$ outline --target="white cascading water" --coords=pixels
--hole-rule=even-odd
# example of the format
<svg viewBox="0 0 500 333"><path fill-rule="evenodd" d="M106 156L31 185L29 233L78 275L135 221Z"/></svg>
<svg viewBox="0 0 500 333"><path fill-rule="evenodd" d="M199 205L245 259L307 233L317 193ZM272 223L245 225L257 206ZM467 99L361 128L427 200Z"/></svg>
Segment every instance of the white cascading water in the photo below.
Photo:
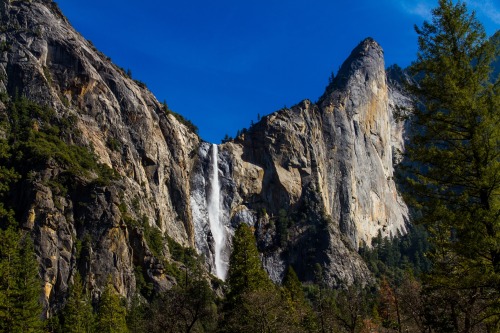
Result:
<svg viewBox="0 0 500 333"><path fill-rule="evenodd" d="M222 258L222 253L226 239L225 229L220 220L220 189L218 169L218 146L215 144L212 145L212 176L210 182L211 187L208 202L208 213L210 228L215 244L215 258L214 262L216 270L217 277L223 280L225 279L227 271L227 263Z"/></svg>

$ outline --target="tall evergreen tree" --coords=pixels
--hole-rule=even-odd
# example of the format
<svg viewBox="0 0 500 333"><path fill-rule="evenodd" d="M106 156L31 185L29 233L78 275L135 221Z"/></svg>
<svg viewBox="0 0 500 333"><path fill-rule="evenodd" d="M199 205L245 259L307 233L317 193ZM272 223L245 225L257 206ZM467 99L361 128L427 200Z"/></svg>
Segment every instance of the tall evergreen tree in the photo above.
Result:
<svg viewBox="0 0 500 333"><path fill-rule="evenodd" d="M10 226L5 230L0 230L0 332L42 332L43 327L43 323L41 319L42 311L41 305L39 301L41 288L38 272L38 265L36 261L32 241L28 235L23 235L12 226Z"/></svg>
<svg viewBox="0 0 500 333"><path fill-rule="evenodd" d="M20 260L17 270L17 287L19 291L16 301L16 317L21 332L37 332L42 331L44 324L41 319L42 307L40 302L41 290L41 283L38 270L38 262L36 261L33 243L31 237L27 234L21 234L20 240L18 244L18 248Z"/></svg>
<svg viewBox="0 0 500 333"><path fill-rule="evenodd" d="M122 303L119 295L114 290L114 288L110 280L109 280L101 296L99 303L97 315L97 331L101 333L129 333L126 321L126 308Z"/></svg>
<svg viewBox="0 0 500 333"><path fill-rule="evenodd" d="M408 150L407 183L411 192L410 202L420 210L419 222L424 223L430 232L434 248L432 253L433 269L427 284L431 293L445 295L451 299L440 302L450 308L440 315L441 322L447 313L447 323L437 329L444 330L444 326L452 327L454 331L471 332L476 325L497 325L500 318L498 311L500 304L500 176L500 114L499 81L490 83L491 64L495 57L496 47L487 38L482 26L461 1L439 0L439 6L433 10L432 23L425 22L421 28L417 28L419 48L418 57L411 68L413 73L421 78L418 84L410 88L418 100L413 112L413 123L415 127Z"/></svg>
<svg viewBox="0 0 500 333"><path fill-rule="evenodd" d="M73 280L73 285L71 286L69 296L66 304L63 310L63 331L70 333L89 333L94 331L94 320L93 311L90 298L86 295L82 280L79 273L76 273Z"/></svg>
<svg viewBox="0 0 500 333"><path fill-rule="evenodd" d="M233 250L230 257L230 262L227 281L229 289L226 301L224 305L224 317L221 332L275 332L277 318L281 318L282 303L279 294L262 266L253 233L250 227L242 223L236 231L233 240Z"/></svg>
<svg viewBox="0 0 500 333"><path fill-rule="evenodd" d="M146 327L147 322L152 320L152 313L147 311L147 303L142 301L140 295L136 293L133 297L127 312L127 317L126 317L128 329L134 333L142 333L147 332Z"/></svg>
<svg viewBox="0 0 500 333"><path fill-rule="evenodd" d="M305 302L305 295L303 290L302 285L297 276L292 266L288 266L283 281L283 286L289 295L291 301L297 303L301 303Z"/></svg>
<svg viewBox="0 0 500 333"><path fill-rule="evenodd" d="M259 290L270 289L274 287L271 281L262 266L256 244L255 238L252 231L248 225L241 224L236 231L233 240L233 250L230 257L230 262L228 274L228 282L229 290L228 299L235 300L245 292Z"/></svg>
<svg viewBox="0 0 500 333"><path fill-rule="evenodd" d="M301 327L303 332L312 332L316 331L316 320L310 304L306 299L302 284L299 280L292 266L288 266L283 281L284 300L286 300L287 306L287 311L290 315L293 322L297 324L297 326Z"/></svg>
<svg viewBox="0 0 500 333"><path fill-rule="evenodd" d="M4 198L9 191L12 183L19 179L19 174L12 168L7 167L12 156L11 147L5 139L0 139L0 332L42 332L43 324L41 319L42 309L39 299L41 290L41 286L38 274L38 264L35 258L32 239L26 234L21 233L18 229L13 210L6 207Z"/></svg>
<svg viewBox="0 0 500 333"><path fill-rule="evenodd" d="M19 264L19 256L17 250L18 234L13 228L8 228L5 230L0 230L0 332L8 332L15 324L13 312L15 306L14 302L16 295L16 269Z"/></svg>
<svg viewBox="0 0 500 333"><path fill-rule="evenodd" d="M5 196L10 190L10 185L14 182L20 178L19 174L12 168L5 166L10 164L9 161L12 156L10 146L6 139L0 139L0 228L5 229L9 226L15 226L14 216L14 212L6 207L3 200Z"/></svg>

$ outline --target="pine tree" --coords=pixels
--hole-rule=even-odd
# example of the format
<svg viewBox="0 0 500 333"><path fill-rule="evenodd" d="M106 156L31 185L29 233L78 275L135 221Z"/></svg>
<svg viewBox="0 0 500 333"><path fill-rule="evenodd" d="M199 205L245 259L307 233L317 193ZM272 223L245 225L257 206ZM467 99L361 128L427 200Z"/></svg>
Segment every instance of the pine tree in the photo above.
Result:
<svg viewBox="0 0 500 333"><path fill-rule="evenodd" d="M10 209L5 206L3 200L4 196L9 192L11 184L20 178L20 175L12 168L5 167L9 164L9 161L12 156L10 146L6 139L0 139L0 207L0 228L5 229L10 226L15 226L16 224L14 217L14 212Z"/></svg>
<svg viewBox="0 0 500 333"><path fill-rule="evenodd" d="M146 304L148 303L143 302L140 295L136 293L133 297L130 305L127 312L127 317L126 317L128 329L134 333L140 333L147 332L146 325L147 321L151 321L152 313L146 311Z"/></svg>
<svg viewBox="0 0 500 333"><path fill-rule="evenodd" d="M94 331L94 320L93 311L90 298L86 295L84 287L79 273L76 273L73 280L73 285L71 286L69 296L66 304L63 310L63 331L70 333L89 333Z"/></svg>
<svg viewBox="0 0 500 333"><path fill-rule="evenodd" d="M242 223L236 231L233 240L233 250L230 257L230 262L227 282L229 290L224 306L224 318L221 332L275 332L270 328L275 327L277 319L281 317L280 313L282 304L279 294L262 266L253 233L250 227Z"/></svg>
<svg viewBox="0 0 500 333"><path fill-rule="evenodd" d="M17 287L19 291L15 304L15 309L16 319L20 332L41 332L44 325L41 319L42 307L40 302L41 288L41 282L39 278L38 265L35 256L34 246L31 237L27 234L22 235L18 244L20 261L17 270Z"/></svg>
<svg viewBox="0 0 500 333"><path fill-rule="evenodd" d="M120 297L115 291L110 279L109 280L101 296L99 303L97 317L97 331L100 333L125 333L129 332L127 327L126 318L126 307L122 305Z"/></svg>
<svg viewBox="0 0 500 333"><path fill-rule="evenodd" d="M270 289L274 287L266 272L264 270L261 263L254 236L249 226L241 224L236 231L233 240L233 250L230 257L230 262L228 274L228 281L229 291L228 298L234 300L244 293L250 291Z"/></svg>
<svg viewBox="0 0 500 333"><path fill-rule="evenodd" d="M19 264L19 256L17 252L17 248L18 236L16 231L12 228L8 228L7 230L0 230L0 331L5 332L9 331L15 324L15 319L13 314L16 285L16 268Z"/></svg>
<svg viewBox="0 0 500 333"><path fill-rule="evenodd" d="M13 210L5 206L3 198L9 191L12 183L19 179L19 175L14 169L6 167L11 156L10 147L5 139L0 139L0 267L0 332L42 332L43 324L41 319L42 309L39 299L41 290L41 286L38 274L38 264L35 258L32 240L29 236L20 232L17 228Z"/></svg>
<svg viewBox="0 0 500 333"><path fill-rule="evenodd" d="M500 115L499 80L492 84L490 80L491 64L495 57L495 46L486 37L483 27L473 14L469 14L464 3L459 1L455 4L450 0L439 0L439 5L433 12L433 22L425 22L421 28L417 28L419 48L418 57L411 69L414 74L420 77L419 83L410 89L418 100L412 114L414 127L411 142L408 148L407 181L410 202L420 211L418 222L425 224L429 230L434 249L432 253L433 269L427 282L433 293L448 297L446 301L442 298L439 302L447 307L439 317L444 320L445 312L449 315L448 324L456 331L469 332L477 325L492 325L500 320L500 315L496 310L500 305L500 216Z"/></svg>
<svg viewBox="0 0 500 333"><path fill-rule="evenodd" d="M302 285L297 276L292 266L288 266L283 281L283 286L289 294L290 299L294 302L301 303L305 302L305 295L303 290Z"/></svg>
<svg viewBox="0 0 500 333"><path fill-rule="evenodd" d="M292 322L294 322L305 331L310 332L316 331L316 320L309 302L306 299L302 284L299 280L292 266L288 266L283 280L284 298L287 302L287 311L291 316ZM281 306L285 307L285 303Z"/></svg>
<svg viewBox="0 0 500 333"><path fill-rule="evenodd" d="M0 230L0 332L42 332L43 327L43 323L41 319L42 312L42 308L39 300L41 289L38 273L38 265L35 258L33 246L31 238L27 235L23 235L12 226L4 230Z"/></svg>

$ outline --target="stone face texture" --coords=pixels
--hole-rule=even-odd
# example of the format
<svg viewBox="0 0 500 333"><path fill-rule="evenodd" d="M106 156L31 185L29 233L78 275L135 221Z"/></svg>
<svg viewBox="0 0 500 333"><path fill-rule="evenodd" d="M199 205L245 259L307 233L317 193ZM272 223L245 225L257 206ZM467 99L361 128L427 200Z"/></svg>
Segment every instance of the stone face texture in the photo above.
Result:
<svg viewBox="0 0 500 333"><path fill-rule="evenodd" d="M407 209L397 193L393 179L393 164L391 138L393 130L391 123L393 117L391 112L382 49L374 40L367 39L356 48L341 68L329 91L325 95L321 103L323 126L325 134L327 152L335 152L334 156L328 155L328 170L338 170L337 177L330 177L324 182L327 187L327 211L338 218L342 232L346 233L355 246L362 240L368 244L380 229L383 236L389 235L396 236L398 231L404 233L407 216Z"/></svg>
<svg viewBox="0 0 500 333"><path fill-rule="evenodd" d="M60 171L57 166L49 166L28 185L19 206L27 212L24 224L33 231L47 302L59 303L65 296L78 262L86 283L96 296L110 275L116 289L124 296L131 296L135 291L134 266L140 266L159 288L163 285L161 264L155 262L140 232L124 222L124 213L117 207L121 204L127 206L127 214L136 221L147 219L152 226L157 227L184 246L194 246L194 237L189 200L190 186L190 172L193 162L193 152L197 150L199 138L171 115L166 115L161 105L147 89L126 76L122 71L74 30L51 1L17 2L1 1L0 15L2 30L0 41L9 45L9 50L4 50L0 56L1 89L13 96L17 94L51 107L62 117L76 117L76 129L82 135L75 135L72 143L92 147L101 161L113 168L121 175L121 180L108 188L92 188L83 184L70 197L59 196L43 183L48 180L54 179ZM111 140L119 145L113 149L109 148Z"/></svg>
<svg viewBox="0 0 500 333"><path fill-rule="evenodd" d="M149 250L141 228L134 227L129 220L145 221L184 246L193 246L206 257L208 270L213 271L213 244L206 215L210 168L210 144L204 143L172 115L166 114L157 100L143 85L134 81L74 30L52 1L4 1L0 2L1 26L0 41L10 46L0 53L0 90L19 95L52 107L60 117L75 117L77 134L71 143L92 147L101 161L117 171L122 178L109 186L97 188L84 181L69 195L62 195L45 184L63 171L56 165L48 165L30 181L26 181L18 206L24 213L23 227L32 231L40 264L45 301L56 308L63 302L77 267L94 296L98 296L109 275L117 291L129 298L135 291L134 267L140 266L157 290L165 290L174 282L164 274L162 263ZM264 265L273 279L279 281L287 265L293 264L303 279L313 279L312 265L317 263L322 267L326 281L332 285L369 281L370 274L356 251L361 242L369 244L379 231L385 236L404 234L408 214L393 181L395 153L404 149L404 126L393 117L398 105L409 103L401 88L386 78L382 48L374 41L368 38L354 50L317 104L306 100L291 108L278 111L265 117L238 138L219 147L219 172L221 183L221 216L229 236L241 222L254 226ZM295 227L295 235L286 248L277 244L274 222L282 209L292 214L305 209L306 219ZM169 258L168 247L164 248L164 255Z"/></svg>
<svg viewBox="0 0 500 333"><path fill-rule="evenodd" d="M231 158L238 167L229 177L236 185L240 203L257 212L263 208L270 214L276 216L281 209L292 211L299 208L313 193L319 203L313 213L319 220L324 213L332 221L325 235L321 235L319 245L296 243L296 247L310 248L324 258L318 261L329 275L327 279L331 284L361 282L369 278L366 268L354 251L363 242L370 245L372 240L379 232L384 236L395 236L405 233L408 216L407 208L397 192L393 177L393 150L399 151L404 149L403 137L404 126L392 116L396 106L409 101L402 93L400 87L388 86L381 47L373 40L367 39L357 47L346 61L318 104L306 100L289 109L284 109L265 117L233 142L225 144L222 149L232 152ZM283 253L281 248L263 252L263 259L266 269L278 281L287 264L310 269L302 265L303 256L293 250ZM263 175L256 178L255 165L259 167ZM258 233L261 241L272 236ZM302 272L302 278L308 278L310 274Z"/></svg>

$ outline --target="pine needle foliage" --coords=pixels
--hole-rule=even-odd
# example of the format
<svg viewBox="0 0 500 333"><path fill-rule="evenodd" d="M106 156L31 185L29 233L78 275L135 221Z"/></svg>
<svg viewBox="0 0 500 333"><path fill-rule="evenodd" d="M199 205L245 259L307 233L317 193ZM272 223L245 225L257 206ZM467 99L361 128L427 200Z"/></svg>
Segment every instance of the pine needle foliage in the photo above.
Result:
<svg viewBox="0 0 500 333"><path fill-rule="evenodd" d="M233 250L230 259L230 264L228 274L228 283L229 289L228 300L237 301L242 294L250 291L272 289L274 286L262 266L253 233L250 227L242 223L236 231L233 240Z"/></svg>
<svg viewBox="0 0 500 333"><path fill-rule="evenodd" d="M407 199L420 212L416 222L424 224L430 232L433 249L430 257L434 268L428 276L427 284L434 294L439 289L446 295L456 294L457 299L446 303L451 305L449 325L456 331L469 332L476 325L497 325L500 315L497 310L500 304L500 104L498 79L494 82L490 81L491 66L496 56L497 47L487 37L481 24L462 1L440 0L437 8L433 10L433 22L425 22L422 27L417 27L419 50L417 59L411 67L412 73L420 78L419 84L409 88L416 98L412 119L414 127L407 153L406 173Z"/></svg>

